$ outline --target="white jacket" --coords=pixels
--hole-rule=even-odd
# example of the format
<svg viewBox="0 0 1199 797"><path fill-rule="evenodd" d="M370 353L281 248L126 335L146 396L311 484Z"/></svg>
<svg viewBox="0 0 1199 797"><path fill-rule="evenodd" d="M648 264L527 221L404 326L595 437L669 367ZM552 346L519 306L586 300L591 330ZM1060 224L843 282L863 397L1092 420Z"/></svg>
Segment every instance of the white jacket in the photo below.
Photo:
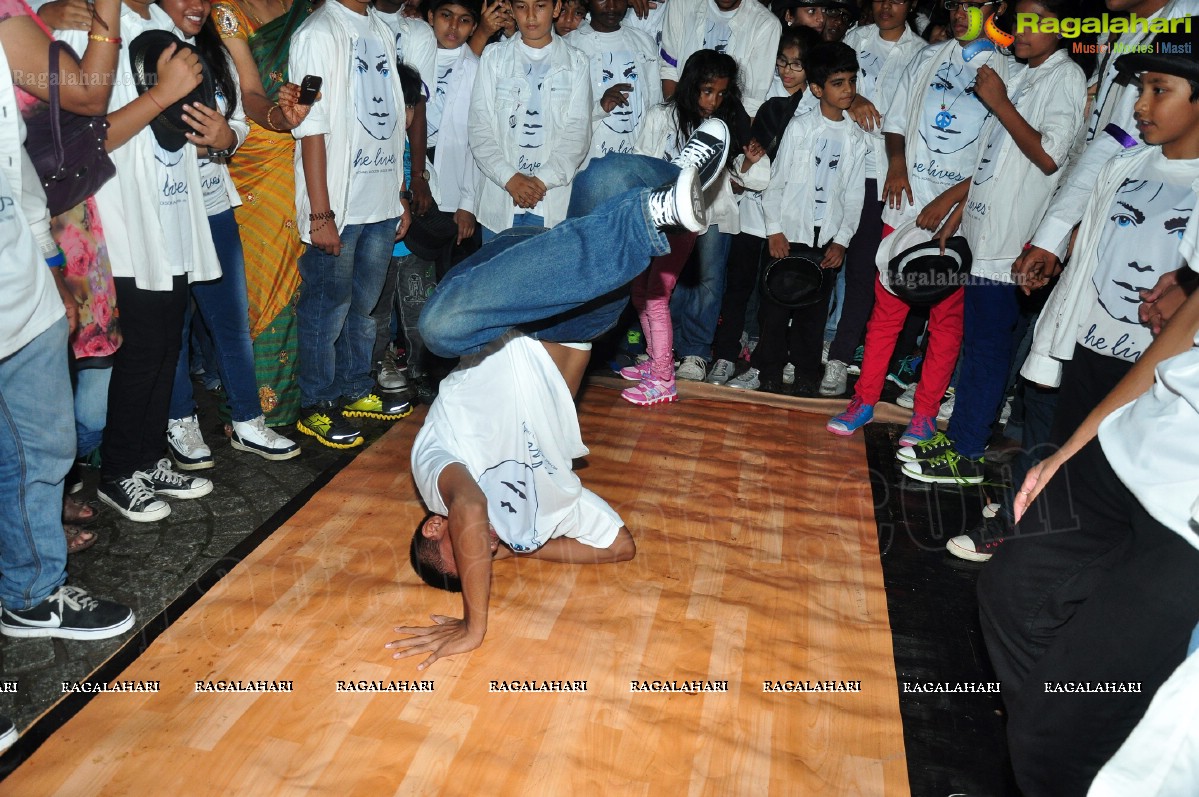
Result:
<svg viewBox="0 0 1199 797"><path fill-rule="evenodd" d="M864 96L873 103L880 114L885 112L900 83L908 66L914 57L927 43L906 24L899 40L891 47L876 79L873 96ZM871 152L870 157L873 171L866 174L867 179L875 179L877 183L878 199L882 199L882 190L887 174L888 162L882 130L880 125L867 134ZM861 55L866 46L878 39L878 26L873 24L853 28L846 33L843 41Z"/></svg>
<svg viewBox="0 0 1199 797"><path fill-rule="evenodd" d="M716 180L705 192L705 201L709 226L717 226L720 232L735 234L740 232L740 215L732 185L733 180L748 190L763 191L769 183L770 163L768 158L762 158L745 173L741 173L740 167L744 161L744 155L738 155L724 175ZM678 140L677 118L673 106L666 104L660 104L649 109L634 146L636 154L673 162L674 156L682 142Z"/></svg>
<svg viewBox="0 0 1199 797"><path fill-rule="evenodd" d="M801 104L785 131L772 167L769 185L764 192L762 201L767 236L783 232L791 243L810 244L816 223L813 217L814 183L813 147L824 119L818 105ZM814 244L820 248L831 241L847 247L857 228L864 202L865 180L865 159L869 146L865 132L846 116L845 134L834 184L827 187L828 202L820 225L820 239Z"/></svg>
<svg viewBox="0 0 1199 797"><path fill-rule="evenodd" d="M1119 54L1113 52L1107 59L1105 72L1092 80L1099 83L1088 126L1086 149L1071 164L1061 182L1044 218L1032 239L1033 245L1055 253L1060 258L1064 258L1072 231L1082 218L1082 210L1102 168L1112 158L1127 146L1105 130L1111 125L1140 145L1133 117L1133 110L1138 94L1137 87L1125 77L1121 77L1114 66ZM1158 12L1147 16L1149 20L1181 18L1199 14L1199 0L1172 0ZM1153 34L1146 35L1138 30L1120 35L1116 45L1122 48L1131 48L1149 41Z"/></svg>
<svg viewBox="0 0 1199 797"><path fill-rule="evenodd" d="M730 22L731 35L726 52L736 60L741 72L740 80L745 109L752 118L766 97L774 73L781 28L781 22L759 0L742 0ZM667 4L660 51L662 79L677 82L689 57L703 47L707 24L708 0L671 0Z"/></svg>
<svg viewBox="0 0 1199 797"><path fill-rule="evenodd" d="M474 214L476 207L476 193L481 176L470 149L467 138L471 97L480 61L467 45L462 45L452 71L442 112L442 120L437 140L436 161L430 169L431 174L430 187L434 200L441 211L452 213L461 208Z"/></svg>
<svg viewBox="0 0 1199 797"><path fill-rule="evenodd" d="M1041 145L1059 168L1049 176L1024 155L1010 134L1003 133L997 152L987 153L985 145L999 121L992 116L979 139L984 143L978 158L994 158L993 177L980 185L972 182L960 231L969 243L974 262L972 275L1003 282L1011 282L1010 267L1043 217L1057 184L1064 173L1069 151L1083 123L1086 98L1086 78L1080 67L1071 60L1065 49L1059 49L1036 69L1020 68L1009 84L1009 96L1016 96L1018 112L1041 136ZM985 203L988 212L979 218L971 211L980 202ZM984 262L997 263L988 274Z"/></svg>
<svg viewBox="0 0 1199 797"><path fill-rule="evenodd" d="M1099 173L1096 186L1085 207L1070 263L1050 295L1035 327L1031 350L1020 371L1021 375L1035 383L1056 388L1060 383L1063 362L1072 359L1080 328L1095 301L1092 277L1098 267L1100 240L1115 193L1127 179L1134 176L1150 158L1160 153L1160 147L1139 146L1120 153L1105 164ZM1199 222L1199 214L1191 214L1183 240L1194 240ZM1192 190L1199 194L1199 179L1192 184Z"/></svg>
<svg viewBox="0 0 1199 797"><path fill-rule="evenodd" d="M42 258L55 252L55 244L51 235L44 191L23 145L26 131L17 103L9 65L0 45L0 171L11 192L11 196L0 196L0 221L7 215L8 199L13 203L12 239L0 232L0 360L17 352L56 323L66 313L50 272Z"/></svg>
<svg viewBox="0 0 1199 797"><path fill-rule="evenodd" d="M311 136L323 136L326 153L326 171L330 208L334 213L338 234L342 232L349 202L353 134L353 127L357 122L354 110L354 78L351 71L357 34L337 17L337 9L326 3L312 13L291 38L288 73L293 76L318 75L323 78L321 99L314 103L307 117L292 133L297 140ZM297 229L304 243L310 243L311 207L303 166L301 146L297 142L294 158L296 189ZM384 42L392 41L394 35L372 6L367 13L372 31ZM390 80L396 110L405 108L399 74L393 69ZM392 141L398 162L402 162L405 135L402 123L397 125ZM404 189L402 177L396 192Z"/></svg>
<svg viewBox="0 0 1199 797"><path fill-rule="evenodd" d="M470 147L482 176L479 181L476 216L481 224L495 232L511 228L516 206L504 186L517 172L518 111L523 108L530 90L525 77L520 37L516 37L488 46L482 55L471 98L468 139ZM549 55L549 68L543 85L549 85L542 99L545 125L546 157L536 175L547 187L543 203L545 227L552 227L564 220L569 202L571 184L590 148L592 103L589 68L586 57L554 34Z"/></svg>

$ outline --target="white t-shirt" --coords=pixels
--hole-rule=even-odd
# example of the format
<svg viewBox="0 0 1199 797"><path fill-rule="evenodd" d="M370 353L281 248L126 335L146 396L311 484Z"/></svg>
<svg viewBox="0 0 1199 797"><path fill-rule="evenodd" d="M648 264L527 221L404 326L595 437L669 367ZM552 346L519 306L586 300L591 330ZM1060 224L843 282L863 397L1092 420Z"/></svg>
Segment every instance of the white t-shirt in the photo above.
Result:
<svg viewBox="0 0 1199 797"><path fill-rule="evenodd" d="M0 360L17 352L63 317L64 309L53 280L36 243L28 220L22 210L21 196L16 195L4 172L0 169ZM36 179L30 166L25 172L25 179ZM24 126L18 114L15 119L6 123ZM23 128L18 139L24 141ZM22 148L19 157L27 158ZM0 63L4 52L0 47Z"/></svg>
<svg viewBox="0 0 1199 797"><path fill-rule="evenodd" d="M426 109L427 147L435 147L437 142L437 134L440 128L447 95L452 79L453 68L461 53L461 48L467 45L460 45L458 49L437 49L435 68L436 84Z"/></svg>
<svg viewBox="0 0 1199 797"><path fill-rule="evenodd" d="M980 136L990 113L973 93L978 67L996 57L995 53L985 53L965 62L960 45L950 49L948 57L937 67L929 84L914 85L921 70L910 70L888 108L885 130L905 133L911 112L920 113L919 133L914 141L904 140L908 158L908 176L912 189L914 205L911 209L904 202L902 214L885 209L884 221L894 226L918 212L943 192L974 173Z"/></svg>
<svg viewBox="0 0 1199 797"><path fill-rule="evenodd" d="M1093 302L1079 329L1078 343L1100 354L1134 363L1153 340L1151 333L1138 319L1139 291L1151 289L1163 274L1177 270L1184 263L1179 247L1187 223L1196 206L1196 195L1191 185L1199 176L1199 160L1167 160L1158 149L1135 178L1126 179L1116 191L1100 236L1098 265L1092 277Z"/></svg>
<svg viewBox="0 0 1199 797"><path fill-rule="evenodd" d="M458 367L441 383L439 394L413 444L411 468L419 492L430 511L447 515L448 509L437 487L442 469L453 463L463 463L487 498L489 520L502 541L519 553L536 550L552 537L571 537L595 548L608 548L624 522L603 500L582 486L572 469L572 460L587 455L588 449L583 445L575 406L565 382L541 342L512 331L478 353L463 357Z"/></svg>
<svg viewBox="0 0 1199 797"><path fill-rule="evenodd" d="M646 76L642 74L637 51L644 46L644 37L634 36L632 32L622 28L610 33L590 32L587 36L571 38L568 42L587 55L590 65L593 101L598 106L603 95L612 85L624 83L632 85L632 89L626 96L627 104L615 106L611 112L593 123L590 157L597 158L610 152L633 153L637 129L642 124L646 109Z"/></svg>
<svg viewBox="0 0 1199 797"><path fill-rule="evenodd" d="M813 176L814 180L813 191L813 219L818 224L823 221L828 201L828 192L835 185L837 168L839 168L843 143L845 139L847 125L854 123L846 117L839 121L823 119L813 151Z"/></svg>
<svg viewBox="0 0 1199 797"><path fill-rule="evenodd" d="M873 101L881 114L886 108L885 98L877 98L877 82L887 58L897 43L882 39L881 36L876 35L864 41L857 53L859 68L857 90L859 94ZM869 177L873 177L877 172L873 147L867 155L866 172Z"/></svg>
<svg viewBox="0 0 1199 797"><path fill-rule="evenodd" d="M656 47L660 50L662 42L662 32L667 3L667 0L657 0L657 7L649 10L647 17L643 19L639 18L631 5L621 23L622 27L628 26L645 32L652 38Z"/></svg>
<svg viewBox="0 0 1199 797"><path fill-rule="evenodd" d="M200 157L199 160L202 194L207 215L213 216L231 209L228 189L225 183L225 171L220 164L207 157ZM218 88L216 95L218 113L224 114L227 107L227 101Z"/></svg>
<svg viewBox="0 0 1199 797"><path fill-rule="evenodd" d="M723 11L718 8L712 0L707 0L707 18L704 36L704 48L714 50L721 53L726 52L731 35L731 21L737 10Z"/></svg>
<svg viewBox="0 0 1199 797"><path fill-rule="evenodd" d="M1100 425L1098 435L1103 449L1115 473L1153 518L1180 535L1192 546L1199 548L1199 523L1192 513L1199 494L1199 459L1196 455L1196 443L1199 439L1199 348L1193 348L1158 364L1153 385L1149 391L1110 415Z"/></svg>
<svg viewBox="0 0 1199 797"><path fill-rule="evenodd" d="M166 248L167 268L172 276L179 276L191 271L192 233L189 200L190 188L183 159L189 155L189 150L186 146L175 152L164 150L155 138L153 145L159 201L159 218L163 229Z"/></svg>
<svg viewBox="0 0 1199 797"><path fill-rule="evenodd" d="M529 100L524 109L523 117L516 120L521 129L518 136L518 151L517 167L520 172L529 176L535 176L548 155L545 138L544 97L548 87L542 87L549 70L549 47L531 48L522 41L517 44L525 69L525 78L530 90L528 94ZM544 217L544 199L527 212Z"/></svg>
<svg viewBox="0 0 1199 797"><path fill-rule="evenodd" d="M391 44L382 40L370 27L367 16L356 14L338 3L333 3L356 32L351 73L354 82L352 93L357 124L353 126L349 199L344 224L368 224L398 217L402 213L398 193L402 178L402 149L397 153L397 136L402 146L404 109L396 107L393 91L389 83L391 70L395 69L395 56Z"/></svg>

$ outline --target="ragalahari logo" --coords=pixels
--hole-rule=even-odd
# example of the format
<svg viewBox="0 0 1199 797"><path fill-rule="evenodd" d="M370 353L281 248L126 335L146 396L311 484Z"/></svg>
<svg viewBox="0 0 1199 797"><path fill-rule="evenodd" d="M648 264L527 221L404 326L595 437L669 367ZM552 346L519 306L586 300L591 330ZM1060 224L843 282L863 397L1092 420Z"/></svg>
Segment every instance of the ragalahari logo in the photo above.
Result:
<svg viewBox="0 0 1199 797"><path fill-rule="evenodd" d="M1011 46L1015 37L999 28L995 21L995 15L990 16L984 21L982 9L978 6L962 4L967 13L968 19L968 30L959 40L966 42L974 41L983 35L996 46L1002 48L1007 48Z"/></svg>

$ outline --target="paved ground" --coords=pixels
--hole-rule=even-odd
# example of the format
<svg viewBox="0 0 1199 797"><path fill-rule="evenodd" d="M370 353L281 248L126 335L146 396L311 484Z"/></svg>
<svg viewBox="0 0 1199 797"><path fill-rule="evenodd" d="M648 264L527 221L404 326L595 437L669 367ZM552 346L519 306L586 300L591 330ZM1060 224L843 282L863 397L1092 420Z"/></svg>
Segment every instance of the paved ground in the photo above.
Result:
<svg viewBox="0 0 1199 797"><path fill-rule="evenodd" d="M289 436L302 442L303 455L285 462L269 462L254 455L233 450L225 439L210 396L201 399L201 426L213 453L216 467L201 473L214 481L214 491L204 498L187 501L172 500L172 515L157 523L133 523L104 506L100 518L88 528L100 534L94 547L69 558L69 583L84 587L95 595L121 601L135 610L138 624L128 634L110 640L86 642L51 639L0 639L0 681L17 681L17 693L0 693L0 714L10 717L21 732L63 696L63 681L82 681L247 536L327 470L342 465L367 446L346 453L329 449L291 429ZM389 423L365 421L362 426L369 445L387 430ZM84 497L94 499L97 473L87 473ZM204 391L196 387L198 400Z"/></svg>

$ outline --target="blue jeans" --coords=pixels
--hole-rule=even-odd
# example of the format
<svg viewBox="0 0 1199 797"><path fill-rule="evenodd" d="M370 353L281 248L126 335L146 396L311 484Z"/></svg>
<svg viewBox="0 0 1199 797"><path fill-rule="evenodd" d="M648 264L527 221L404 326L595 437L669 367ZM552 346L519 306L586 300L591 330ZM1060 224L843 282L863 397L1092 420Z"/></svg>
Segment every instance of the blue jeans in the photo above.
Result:
<svg viewBox="0 0 1199 797"><path fill-rule="evenodd" d="M669 252L667 236L653 226L648 209L648 189L612 197L584 217L570 218L550 230L525 227L507 231L453 268L440 283L420 314L419 330L427 348L439 356L452 357L475 353L516 326L541 340L563 342L591 340L615 325L628 301L628 284L647 267L651 257Z"/></svg>
<svg viewBox="0 0 1199 797"><path fill-rule="evenodd" d="M725 287L728 257L732 237L713 226L697 238L692 257L694 271L689 275L685 270L671 298L671 313L674 324L674 348L678 356L699 356L706 361L710 360Z"/></svg>
<svg viewBox="0 0 1199 797"><path fill-rule="evenodd" d="M112 373L112 366L97 368L80 368L75 371L74 409L77 457L82 458L88 456L100 446L107 417L109 383Z"/></svg>
<svg viewBox="0 0 1199 797"><path fill-rule="evenodd" d="M0 361L0 505L0 602L10 610L26 610L40 603L65 581L67 549L61 518L64 480L75 454L74 413L67 355L68 324L64 317L12 355Z"/></svg>
<svg viewBox="0 0 1199 797"><path fill-rule="evenodd" d="M536 227L545 228L544 217L526 211L515 213L513 219L512 228L519 227ZM485 227L481 227L481 233L482 243L486 244L498 236L503 231L493 231Z"/></svg>
<svg viewBox="0 0 1199 797"><path fill-rule="evenodd" d="M586 169L576 175L572 184L571 197L566 218L571 218L589 215L607 200L631 190L657 187L675 180L680 172L678 167L661 159L638 155L610 153L601 158L592 160Z"/></svg>
<svg viewBox="0 0 1199 797"><path fill-rule="evenodd" d="M303 407L335 402L341 397L353 402L369 393L374 383L371 373L376 324L371 314L381 295L392 253L398 218L368 224L346 226L341 233L341 253L335 258L310 245L298 262L302 283L297 307L299 368L298 380Z"/></svg>
<svg viewBox="0 0 1199 797"><path fill-rule="evenodd" d="M209 225L222 270L221 279L191 284L192 297L215 346L218 372L228 397L232 419L239 422L251 420L263 414L259 398L255 373L253 346L249 333L248 302L243 251L233 209L209 217ZM196 411L189 370L192 309L189 303L184 322L181 351L176 369L170 409L170 419L189 418Z"/></svg>
<svg viewBox="0 0 1199 797"><path fill-rule="evenodd" d="M1013 346L1013 333L1020 315L1016 286L978 278L970 281L965 287L964 329L954 408L947 432L954 441L956 450L964 456L975 459L983 455L1007 387L1008 368Z"/></svg>

